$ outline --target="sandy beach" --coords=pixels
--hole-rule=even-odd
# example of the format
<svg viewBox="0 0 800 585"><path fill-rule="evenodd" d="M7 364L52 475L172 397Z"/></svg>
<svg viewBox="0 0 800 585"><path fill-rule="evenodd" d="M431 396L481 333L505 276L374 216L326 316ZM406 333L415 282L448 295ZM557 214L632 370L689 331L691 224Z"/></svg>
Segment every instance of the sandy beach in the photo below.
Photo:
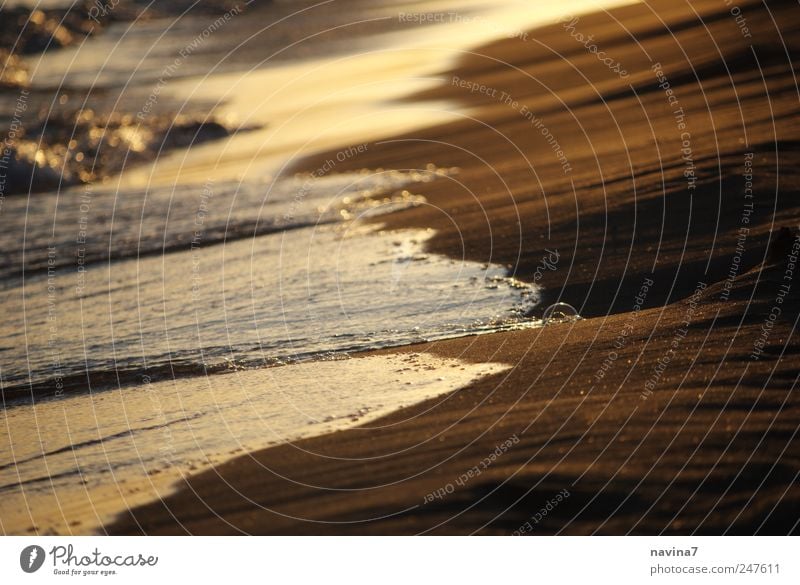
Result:
<svg viewBox="0 0 800 585"><path fill-rule="evenodd" d="M436 229L426 251L454 258L504 265L515 278L544 288L533 317L555 302L568 302L584 318L540 327L419 344L376 353L415 354L511 366L454 392L405 408L355 428L248 453L186 479L174 494L124 514L104 529L113 534L794 534L800 530L800 476L797 321L800 314L798 211L800 140L800 102L795 69L800 12L795 2L657 1L571 18L474 49L437 75L438 83L405 99L410 104L433 100L459 104L454 121L372 141L356 156L339 160L334 173L372 169L459 168L445 179L406 186L427 203L372 220L391 229ZM338 148L298 162L293 170L311 172L342 151Z"/></svg>

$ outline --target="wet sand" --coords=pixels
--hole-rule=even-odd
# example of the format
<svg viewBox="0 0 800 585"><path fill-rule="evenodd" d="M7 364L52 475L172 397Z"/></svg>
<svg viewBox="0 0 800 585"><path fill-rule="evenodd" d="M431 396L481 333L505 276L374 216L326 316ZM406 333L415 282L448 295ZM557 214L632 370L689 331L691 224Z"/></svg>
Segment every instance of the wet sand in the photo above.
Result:
<svg viewBox="0 0 800 585"><path fill-rule="evenodd" d="M248 454L189 479L173 497L133 510L106 529L111 533L204 534L619 533L785 534L798 531L800 509L796 324L800 313L800 289L795 266L800 131L798 93L792 57L796 52L800 14L794 2L738 3L739 21L724 2L669 3L660 1L587 16L478 49L442 75L442 85L414 98L455 100L470 109L464 120L372 143L363 155L336 168L340 172L363 167L424 168L427 163L462 168L450 181L413 186L430 204L391 216L392 227L434 227L439 233L429 244L431 252L508 264L516 277L545 286L545 306L560 299L578 308L584 320L536 329L444 341L402 350L513 366L446 397L400 410L370 425ZM604 62L585 45L588 34L611 61ZM332 154L325 153L302 164L312 170ZM539 267L554 250L559 258L554 269Z"/></svg>

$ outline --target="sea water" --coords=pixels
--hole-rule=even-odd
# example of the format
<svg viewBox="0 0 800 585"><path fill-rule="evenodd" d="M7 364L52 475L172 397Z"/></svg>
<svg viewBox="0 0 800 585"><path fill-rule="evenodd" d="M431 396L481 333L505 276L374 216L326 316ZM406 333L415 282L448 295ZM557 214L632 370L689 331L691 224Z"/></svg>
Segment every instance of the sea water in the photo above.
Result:
<svg viewBox="0 0 800 585"><path fill-rule="evenodd" d="M426 203L404 187L410 180L444 180L445 170L433 169L417 173L382 172L288 179L268 189L210 184L182 188L179 192L95 192L86 200L82 191L37 196L35 213L18 198L4 211L57 220L37 222L26 231L25 254L8 254L7 277L0 298L4 313L0 373L7 402L18 396L58 396L75 389L138 384L144 375L158 379L288 363L451 336L521 322L537 300L536 289L508 277L505 267L453 260L425 253L425 244L435 233L431 230L386 231L373 221L379 214ZM13 235L0 234L0 244L12 249Z"/></svg>
<svg viewBox="0 0 800 585"><path fill-rule="evenodd" d="M469 364L428 355L360 357L363 351L495 330L528 324L527 313L537 302L537 289L510 278L505 267L446 258L425 251L434 230L385 230L379 215L427 203L408 189L414 182L445 180L457 170L431 167L410 173L380 171L313 177L302 175L267 185L188 185L175 192L93 191L88 199L83 189L31 198L39 218L58 217L58 222L39 221L26 232L25 254L10 255L0 301L4 314L0 369L4 395L0 424L6 438L0 444L0 506L7 530L60 533L93 531L123 508L167 495L176 479L240 452L362 424L400 407L453 391L482 376L503 371L501 364ZM31 206L14 199L4 213L31 213Z"/></svg>

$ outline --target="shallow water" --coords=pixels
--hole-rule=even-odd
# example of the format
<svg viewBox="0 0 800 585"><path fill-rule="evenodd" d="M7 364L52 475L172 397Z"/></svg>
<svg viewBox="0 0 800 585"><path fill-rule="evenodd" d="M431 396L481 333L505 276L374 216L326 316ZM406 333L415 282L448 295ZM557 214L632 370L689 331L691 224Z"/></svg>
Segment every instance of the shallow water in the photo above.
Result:
<svg viewBox="0 0 800 585"><path fill-rule="evenodd" d="M0 427L9 429L13 452L0 451L0 529L13 532L64 533L93 531L128 507L169 495L175 480L245 451L361 425L368 429L372 420L401 407L448 393L479 377L507 370L499 364L469 364L422 354L365 357L244 371L206 377L144 384L128 390L46 400L31 408L14 408L0 412Z"/></svg>
<svg viewBox="0 0 800 585"><path fill-rule="evenodd" d="M176 17L114 23L100 35L88 39L85 43L30 59L30 74L34 87L62 87L71 104L78 105L84 92L90 92L95 100L110 88L125 87L121 95L112 89L105 104L96 107L143 116L144 123L153 116L174 111L204 111L235 127L262 127L254 132L236 132L230 139L159 157L154 164L127 171L120 179L127 188L203 181L211 170L216 180L262 179L265 174L277 174L287 161L296 162L312 152L365 142L460 118L464 114L454 102L402 100L414 93L449 81L441 75L475 47L501 37L524 38L529 29L554 21L563 16L628 3L636 0L564 0L558 3L533 3L527 0L484 1L480 0L399 0L377 3L366 0L296 0L275 3L235 14L211 34L202 34L219 16L189 12ZM420 20L422 14L433 14L434 20ZM188 56L181 56L187 46L195 47Z"/></svg>
<svg viewBox="0 0 800 585"><path fill-rule="evenodd" d="M88 247L68 240L79 222L64 221L80 200L63 200L58 216L72 228L58 244L50 244L46 229L38 241L30 234L30 255L52 251L53 265L0 292L5 338L0 357L0 371L6 392L33 384L38 395L61 395L61 384L86 387L87 375L115 386L138 383L145 374L153 378L200 374L239 367L254 367L308 359L318 355L359 351L439 338L526 320L525 314L536 302L536 289L508 278L503 267L450 260L423 252L432 230L383 231L362 221L379 213L424 202L406 191L392 189L408 180L400 173L330 177L303 194L303 199L291 198L292 190L279 191L284 198L268 207L269 217L295 226L253 238L251 227L261 214L258 200L236 206L243 240L227 234L226 224L236 219L224 195L216 199L212 189L197 191L198 198L183 196L174 207L149 198L143 208L134 200L129 209L110 214L108 223L95 218L87 229L101 231L95 246L107 254L93 263L78 263ZM128 249L126 241L137 242L133 251L145 257L108 262L109 244L112 257ZM173 250L168 254L158 253L161 248Z"/></svg>
<svg viewBox="0 0 800 585"><path fill-rule="evenodd" d="M411 181L447 180L454 170L432 169L412 175L390 172L291 178L262 192L254 189L237 198L236 191L209 185L167 194L92 193L92 220L81 221L81 191L71 198L42 197L38 213L59 218L64 231L30 230L27 256L16 256L15 270L25 269L25 277L10 276L0 294L5 335L0 354L0 374L7 399L0 415L0 514L5 532L65 533L94 531L126 508L168 495L176 479L244 451L362 424L398 408L457 389L480 376L501 371L497 364L470 365L428 356L350 357L360 351L529 324L525 314L537 301L536 289L507 277L505 267L453 260L424 252L433 230L386 231L373 221L382 213L426 202L403 188ZM280 222L279 230L253 237L260 214ZM101 235L82 245L70 239L77 229ZM113 260L131 248L127 242L137 242L143 257Z"/></svg>

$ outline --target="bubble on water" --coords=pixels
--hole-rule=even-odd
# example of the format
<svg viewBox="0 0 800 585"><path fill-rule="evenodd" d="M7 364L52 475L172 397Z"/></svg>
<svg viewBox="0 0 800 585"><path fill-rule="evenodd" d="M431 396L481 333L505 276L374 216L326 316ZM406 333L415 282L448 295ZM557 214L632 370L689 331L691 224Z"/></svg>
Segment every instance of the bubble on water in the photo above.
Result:
<svg viewBox="0 0 800 585"><path fill-rule="evenodd" d="M573 322L581 318L576 309L568 303L560 302L548 307L543 314L542 321L544 325L559 323Z"/></svg>

